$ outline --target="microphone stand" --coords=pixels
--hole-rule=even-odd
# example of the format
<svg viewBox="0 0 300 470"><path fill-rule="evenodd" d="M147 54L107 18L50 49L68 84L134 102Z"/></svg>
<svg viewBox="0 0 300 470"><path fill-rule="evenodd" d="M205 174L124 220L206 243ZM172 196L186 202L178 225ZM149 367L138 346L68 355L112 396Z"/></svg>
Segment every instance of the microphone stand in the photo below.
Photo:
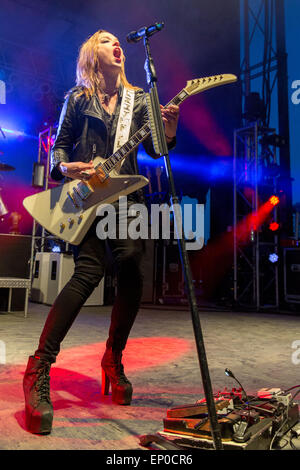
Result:
<svg viewBox="0 0 300 470"><path fill-rule="evenodd" d="M184 236L178 236L178 232L184 234L183 230L179 231L179 221L176 216L176 211L174 211L174 217L182 266L184 275L191 312L198 357L208 412L209 421L215 449L218 450L223 450L223 446L215 406L204 344L196 298L191 273L190 265L185 244ZM152 113L154 118L156 135L158 143L159 152L164 158L169 187L169 190L173 207L178 203L178 198L176 193L173 175L165 135L156 83L157 77L152 57L151 56L149 44L149 38L146 33L144 37L144 43L146 54L145 68L148 86L150 86L150 94ZM182 220L180 220L181 227L182 229Z"/></svg>

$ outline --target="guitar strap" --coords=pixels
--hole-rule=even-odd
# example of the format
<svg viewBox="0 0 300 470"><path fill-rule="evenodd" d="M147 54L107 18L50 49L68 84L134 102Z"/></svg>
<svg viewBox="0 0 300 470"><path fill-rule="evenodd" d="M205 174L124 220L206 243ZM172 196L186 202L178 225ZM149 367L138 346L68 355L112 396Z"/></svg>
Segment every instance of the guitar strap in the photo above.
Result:
<svg viewBox="0 0 300 470"><path fill-rule="evenodd" d="M117 126L113 152L114 153L123 145L129 140L129 135L132 119L132 115L134 103L135 91L124 87L118 122Z"/></svg>

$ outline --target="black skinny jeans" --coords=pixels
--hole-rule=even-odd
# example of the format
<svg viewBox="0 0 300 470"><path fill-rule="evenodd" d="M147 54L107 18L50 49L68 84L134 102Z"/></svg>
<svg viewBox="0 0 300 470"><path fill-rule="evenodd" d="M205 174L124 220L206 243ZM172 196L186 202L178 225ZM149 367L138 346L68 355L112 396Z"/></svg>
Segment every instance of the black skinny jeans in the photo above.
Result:
<svg viewBox="0 0 300 470"><path fill-rule="evenodd" d="M109 335L106 345L118 351L122 351L125 347L131 329L138 311L142 294L142 277L140 265L144 249L143 240L117 239L100 240L96 234L97 219L90 228L83 241L75 250L75 269L72 277L57 297L49 313L41 335L38 348L35 353L40 358L54 363L60 350L60 345L85 302L104 276L106 243L111 251L117 274L117 294L112 311ZM133 219L128 217L128 223Z"/></svg>

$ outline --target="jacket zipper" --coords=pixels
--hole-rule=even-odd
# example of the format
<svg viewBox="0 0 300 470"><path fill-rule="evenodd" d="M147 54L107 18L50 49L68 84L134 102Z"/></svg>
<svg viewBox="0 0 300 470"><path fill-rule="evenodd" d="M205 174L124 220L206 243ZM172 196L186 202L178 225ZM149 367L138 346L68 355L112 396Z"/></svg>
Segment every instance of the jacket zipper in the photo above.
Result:
<svg viewBox="0 0 300 470"><path fill-rule="evenodd" d="M96 156L96 145L94 142L92 149L92 159L93 161Z"/></svg>

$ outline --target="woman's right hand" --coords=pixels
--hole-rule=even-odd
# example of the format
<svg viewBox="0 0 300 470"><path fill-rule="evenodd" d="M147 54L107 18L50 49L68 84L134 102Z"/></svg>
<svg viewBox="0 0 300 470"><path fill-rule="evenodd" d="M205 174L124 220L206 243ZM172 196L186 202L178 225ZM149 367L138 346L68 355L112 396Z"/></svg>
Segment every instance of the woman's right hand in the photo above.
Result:
<svg viewBox="0 0 300 470"><path fill-rule="evenodd" d="M91 161L87 163L81 162L72 162L66 163L64 162L60 163L58 167L61 173L65 176L74 179L87 180L95 174L95 171L94 166L92 160Z"/></svg>

